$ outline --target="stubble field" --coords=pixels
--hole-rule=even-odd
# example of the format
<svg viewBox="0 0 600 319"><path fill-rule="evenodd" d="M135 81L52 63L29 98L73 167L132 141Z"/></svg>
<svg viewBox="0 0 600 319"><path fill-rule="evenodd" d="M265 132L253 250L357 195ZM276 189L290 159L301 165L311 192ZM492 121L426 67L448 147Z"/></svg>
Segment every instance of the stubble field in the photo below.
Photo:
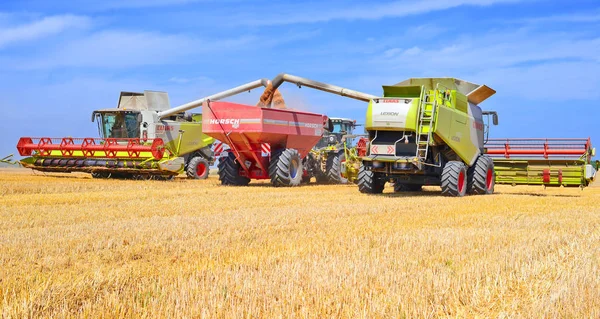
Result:
<svg viewBox="0 0 600 319"><path fill-rule="evenodd" d="M0 170L0 312L3 318L63 317L276 318L478 317L599 318L600 310L600 187L577 189L497 186L495 196L441 197L437 187L426 188L424 193L393 194L389 186L380 196L360 195L355 185L319 186L279 189L258 182L242 188L220 187L216 176L204 181L178 179L172 182L150 181L94 180L84 174L44 175L25 170Z"/></svg>

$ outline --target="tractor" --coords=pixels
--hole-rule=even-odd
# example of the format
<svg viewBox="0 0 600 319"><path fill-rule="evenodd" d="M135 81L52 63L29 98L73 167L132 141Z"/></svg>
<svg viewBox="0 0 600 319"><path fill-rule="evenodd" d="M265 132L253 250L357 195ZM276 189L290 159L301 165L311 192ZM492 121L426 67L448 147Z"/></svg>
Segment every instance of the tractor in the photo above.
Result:
<svg viewBox="0 0 600 319"><path fill-rule="evenodd" d="M325 131L321 139L313 149L311 153L312 157L314 158L318 168L315 176L318 183L345 184L349 182L355 182L360 163L357 151L357 146L354 142L359 135L354 135L354 129L361 125L357 124L355 120L344 118L330 118L330 131ZM362 138L358 140L359 144L365 146L365 142Z"/></svg>

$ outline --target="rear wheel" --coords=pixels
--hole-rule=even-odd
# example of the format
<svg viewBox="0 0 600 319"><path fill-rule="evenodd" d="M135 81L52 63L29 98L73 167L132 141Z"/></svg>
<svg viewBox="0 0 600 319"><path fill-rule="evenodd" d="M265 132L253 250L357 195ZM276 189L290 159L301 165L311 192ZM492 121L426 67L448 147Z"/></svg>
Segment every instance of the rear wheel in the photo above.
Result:
<svg viewBox="0 0 600 319"><path fill-rule="evenodd" d="M200 156L196 156L189 160L187 167L186 173L189 178L198 179L204 179L208 178L209 172L209 167L210 165L207 160Z"/></svg>
<svg viewBox="0 0 600 319"><path fill-rule="evenodd" d="M367 170L365 168L362 164L359 169L358 176L357 178L358 182L359 191L362 193L375 194L384 192L385 181L380 179L377 173Z"/></svg>
<svg viewBox="0 0 600 319"><path fill-rule="evenodd" d="M494 167L493 160L489 156L483 155L479 156L474 165L469 168L468 173L468 192L471 194L491 194L494 192L495 180Z"/></svg>
<svg viewBox="0 0 600 319"><path fill-rule="evenodd" d="M455 161L450 161L444 166L441 177L441 181L442 195L449 196L457 197L461 197L466 194L467 186L467 171L466 166L463 162Z"/></svg>
<svg viewBox="0 0 600 319"><path fill-rule="evenodd" d="M270 176L272 185L277 187L284 186L296 186L300 185L303 175L303 169L302 160L297 150L293 149L285 149L283 150L278 150L272 153L271 159L269 165L269 176Z"/></svg>
<svg viewBox="0 0 600 319"><path fill-rule="evenodd" d="M330 183L337 184L345 184L349 182L346 176L346 160L344 152L340 152L336 154L331 152L327 159L326 166L326 173L327 179Z"/></svg>
<svg viewBox="0 0 600 319"><path fill-rule="evenodd" d="M237 162L234 153L228 152L227 156L222 158L219 163L218 168L219 179L222 185L240 186L244 186L249 185L250 179L239 175L240 166Z"/></svg>
<svg viewBox="0 0 600 319"><path fill-rule="evenodd" d="M394 192L418 192L422 191L422 185L416 184L404 184L395 182L394 185Z"/></svg>

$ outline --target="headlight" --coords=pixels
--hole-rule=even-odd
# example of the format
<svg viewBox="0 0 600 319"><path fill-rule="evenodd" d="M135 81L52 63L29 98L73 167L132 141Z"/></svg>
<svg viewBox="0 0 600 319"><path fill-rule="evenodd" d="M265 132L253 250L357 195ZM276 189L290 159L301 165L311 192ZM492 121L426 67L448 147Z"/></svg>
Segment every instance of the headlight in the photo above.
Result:
<svg viewBox="0 0 600 319"><path fill-rule="evenodd" d="M396 170L401 170L410 169L409 164L405 162L400 162L402 163L394 163L393 168Z"/></svg>
<svg viewBox="0 0 600 319"><path fill-rule="evenodd" d="M383 168L385 165L385 163L378 161L373 161L373 167L376 168Z"/></svg>

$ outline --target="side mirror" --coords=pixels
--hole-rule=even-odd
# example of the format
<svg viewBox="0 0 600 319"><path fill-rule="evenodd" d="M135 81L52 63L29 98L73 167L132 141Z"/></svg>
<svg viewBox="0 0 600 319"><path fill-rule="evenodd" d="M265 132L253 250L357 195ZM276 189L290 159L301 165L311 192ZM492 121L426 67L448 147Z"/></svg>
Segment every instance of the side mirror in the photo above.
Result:
<svg viewBox="0 0 600 319"><path fill-rule="evenodd" d="M497 113L493 113L492 117L493 125L497 126L498 124L498 115Z"/></svg>

